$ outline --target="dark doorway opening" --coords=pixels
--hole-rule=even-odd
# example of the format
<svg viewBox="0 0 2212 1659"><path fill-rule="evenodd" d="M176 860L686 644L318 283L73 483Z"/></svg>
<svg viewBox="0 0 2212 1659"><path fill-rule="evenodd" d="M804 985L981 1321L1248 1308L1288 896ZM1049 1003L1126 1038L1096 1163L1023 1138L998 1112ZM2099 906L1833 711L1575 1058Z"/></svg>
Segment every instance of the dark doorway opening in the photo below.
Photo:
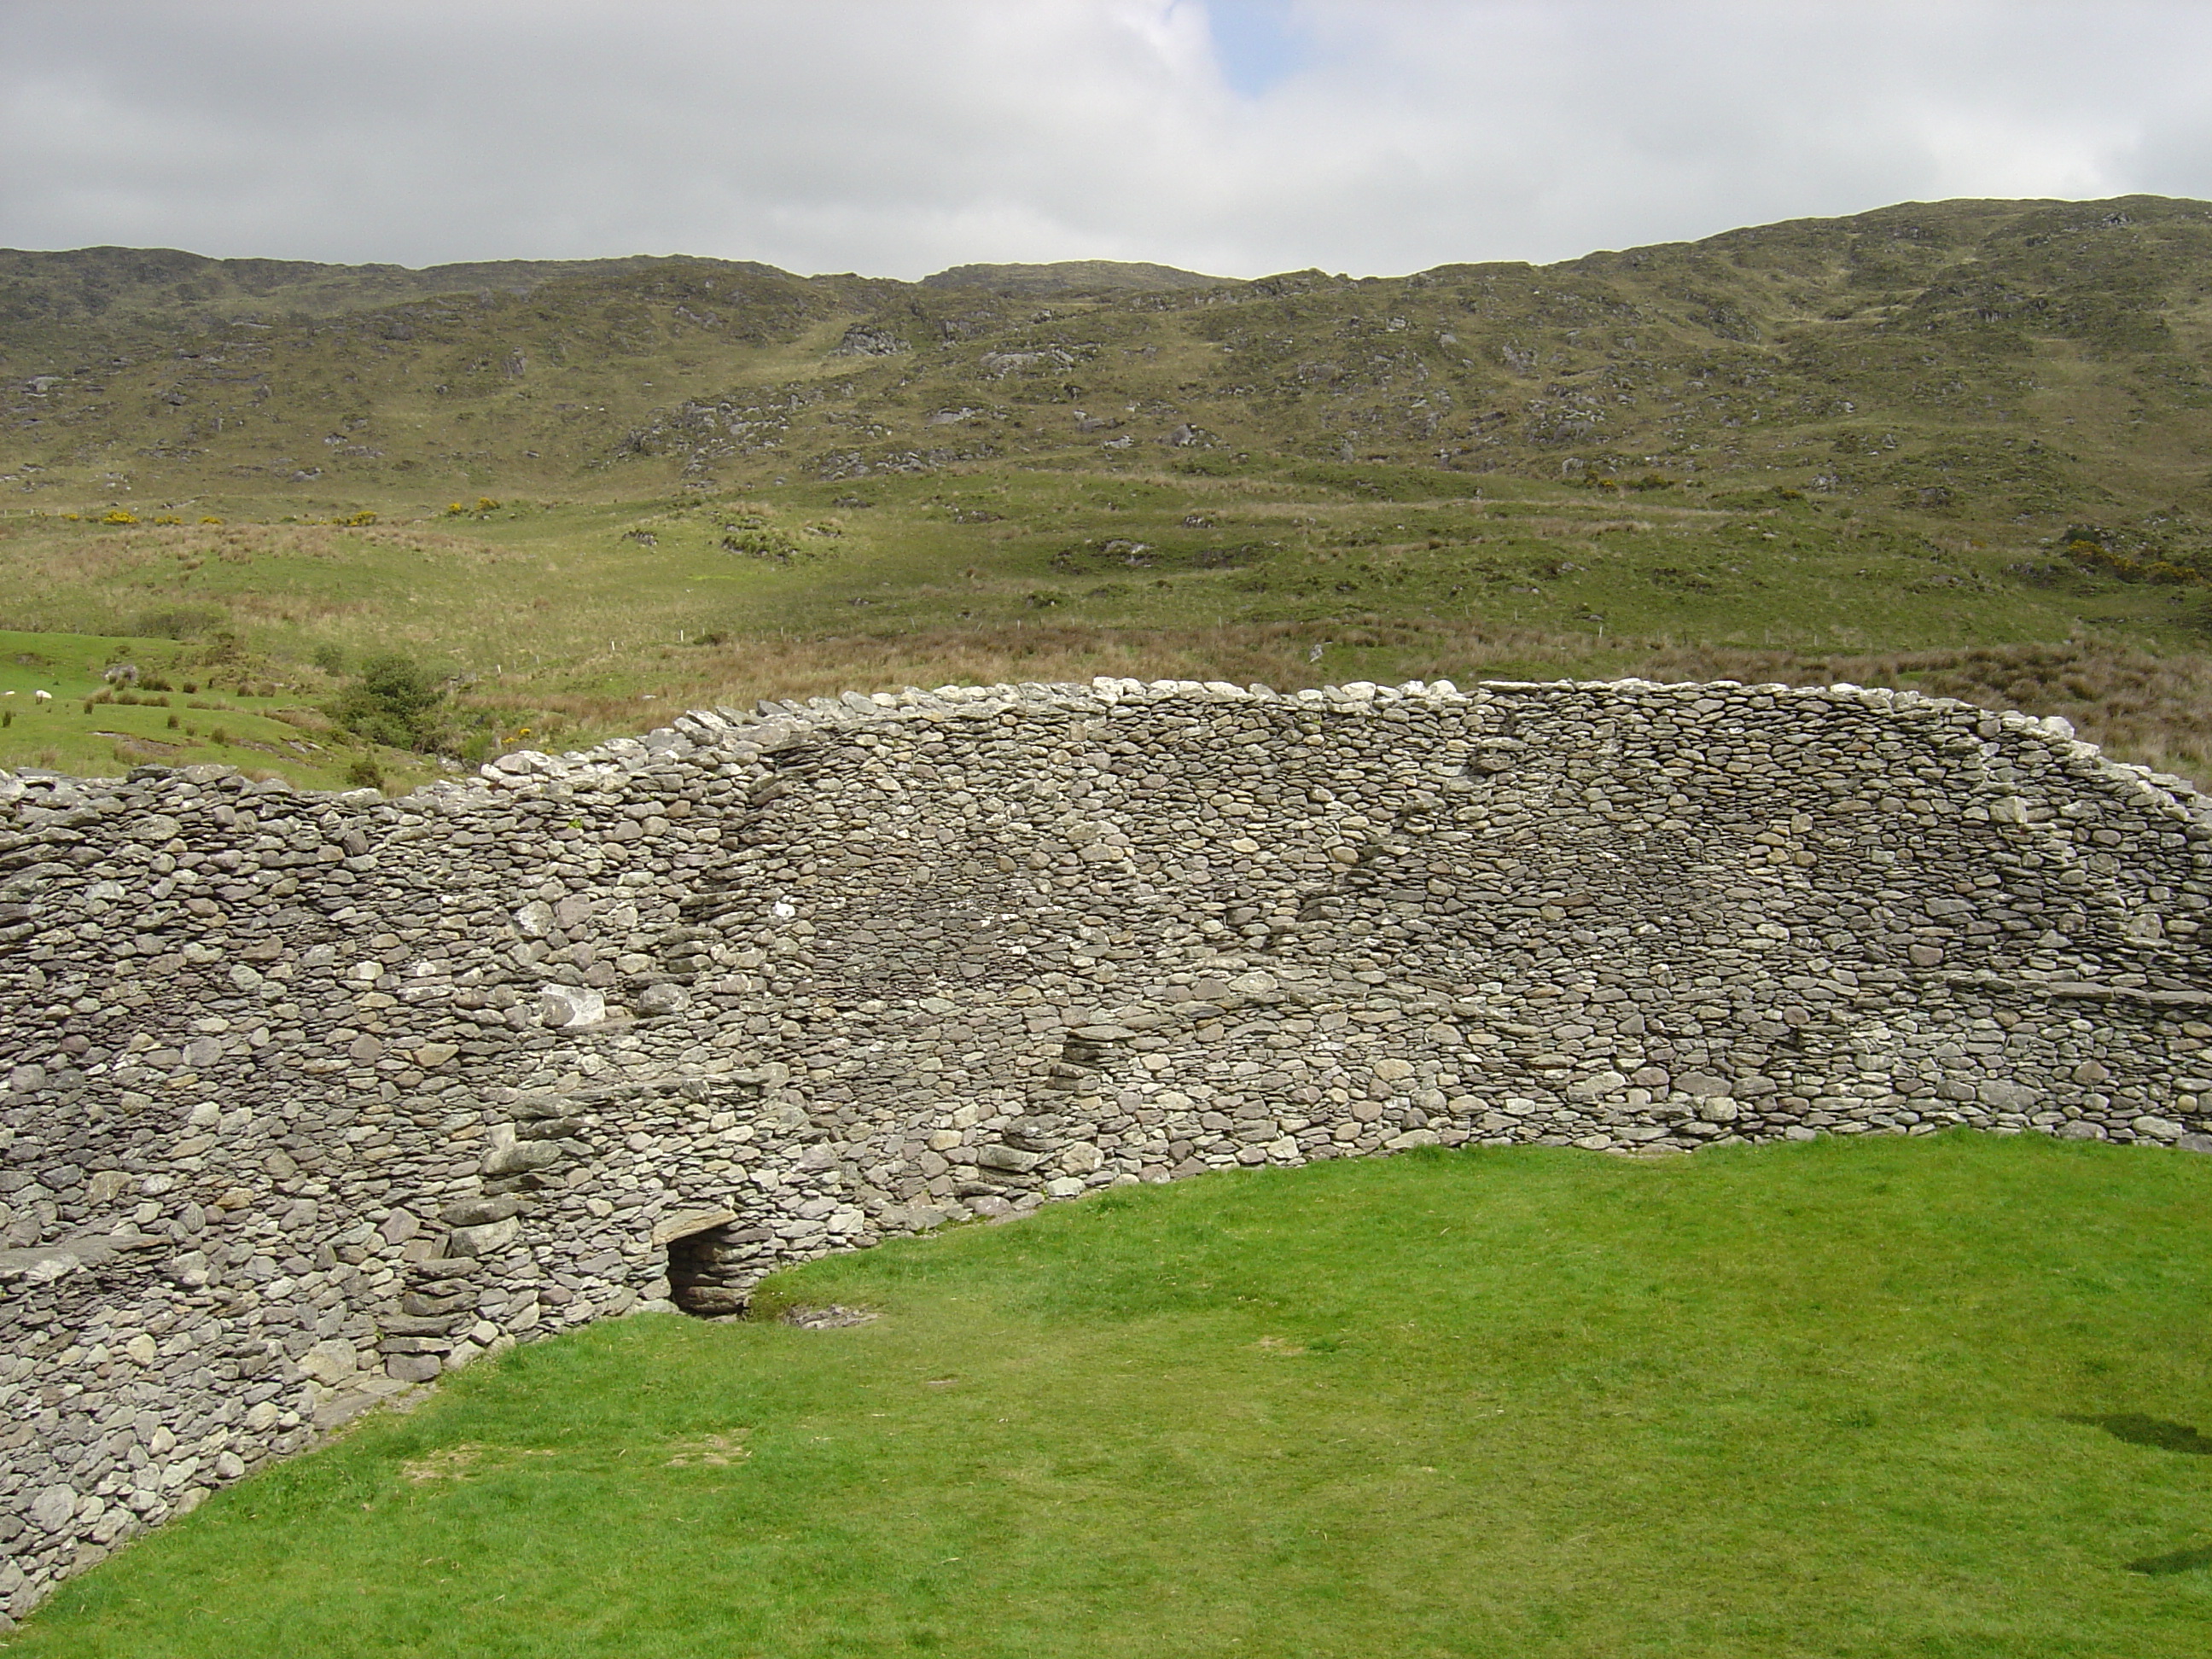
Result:
<svg viewBox="0 0 2212 1659"><path fill-rule="evenodd" d="M668 1242L668 1276L671 1299L682 1312L701 1317L728 1317L745 1313L751 1287L769 1267L766 1249L773 1236L763 1228L740 1228L726 1224L680 1236Z"/></svg>

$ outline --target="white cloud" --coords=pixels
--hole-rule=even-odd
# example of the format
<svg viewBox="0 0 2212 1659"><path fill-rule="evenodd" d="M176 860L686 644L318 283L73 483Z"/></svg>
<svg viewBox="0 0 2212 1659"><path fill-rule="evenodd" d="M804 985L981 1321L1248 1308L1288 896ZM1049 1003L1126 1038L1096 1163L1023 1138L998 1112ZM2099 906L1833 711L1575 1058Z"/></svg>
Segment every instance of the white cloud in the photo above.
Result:
<svg viewBox="0 0 2212 1659"><path fill-rule="evenodd" d="M681 251L908 276L963 260L1146 258L1242 276L1296 266L1395 272L1453 260L1555 258L1763 222L1954 195L2212 194L2212 9L2179 0L2077 4L1991 0L1794 4L1634 0L392 0L342 8L252 0L6 0L0 18L0 240L16 246L169 245L221 254L406 262Z"/></svg>

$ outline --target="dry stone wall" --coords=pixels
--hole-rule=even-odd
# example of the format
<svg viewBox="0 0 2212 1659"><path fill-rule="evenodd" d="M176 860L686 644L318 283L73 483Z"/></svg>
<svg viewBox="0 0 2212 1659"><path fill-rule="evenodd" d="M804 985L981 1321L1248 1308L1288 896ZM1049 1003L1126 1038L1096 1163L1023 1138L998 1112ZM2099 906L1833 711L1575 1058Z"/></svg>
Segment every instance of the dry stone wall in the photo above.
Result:
<svg viewBox="0 0 2212 1659"><path fill-rule="evenodd" d="M1666 1147L1954 1126L2212 1146L2203 962L2212 806L2179 780L2111 763L2053 723L1878 690L1617 684L1361 686L1280 696L1260 688L1104 680L702 711L586 755L522 755L404 799L307 794L216 769L0 780L0 1053L8 1083L0 1188L0 1596L19 1614L61 1577L362 1405L512 1344L635 1308L730 1313L771 1266L965 1216L1011 1214L1107 1184L1442 1144Z"/></svg>

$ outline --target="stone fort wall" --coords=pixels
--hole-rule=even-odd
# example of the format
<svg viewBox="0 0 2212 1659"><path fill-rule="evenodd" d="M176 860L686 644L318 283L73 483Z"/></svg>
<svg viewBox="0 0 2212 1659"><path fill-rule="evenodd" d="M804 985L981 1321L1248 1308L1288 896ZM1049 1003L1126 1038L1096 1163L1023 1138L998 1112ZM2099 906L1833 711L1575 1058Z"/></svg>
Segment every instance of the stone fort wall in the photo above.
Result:
<svg viewBox="0 0 2212 1659"><path fill-rule="evenodd" d="M1443 1144L1664 1147L1957 1126L2198 1146L2212 1101L2202 939L2212 896L2212 805L2179 780L2111 763L2053 722L1879 690L1639 683L1266 689L1103 679L1088 686L996 686L702 712L584 755L520 755L404 799L305 793L217 769L143 769L124 780L0 777L0 1601L20 1614L63 1577L364 1404L517 1342L640 1307L727 1314L774 1265L1115 1183Z"/></svg>

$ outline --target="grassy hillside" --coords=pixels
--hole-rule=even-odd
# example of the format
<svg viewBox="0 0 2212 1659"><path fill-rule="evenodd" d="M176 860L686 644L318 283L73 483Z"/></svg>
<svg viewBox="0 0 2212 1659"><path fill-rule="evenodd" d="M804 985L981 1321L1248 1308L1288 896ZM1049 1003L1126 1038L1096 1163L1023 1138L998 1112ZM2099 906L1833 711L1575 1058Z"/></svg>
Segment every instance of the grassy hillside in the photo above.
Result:
<svg viewBox="0 0 2212 1659"><path fill-rule="evenodd" d="M6 373L19 377L2 466L15 492L76 506L246 493L300 483L303 504L417 505L486 479L555 478L603 494L1045 459L1100 468L1182 458L1236 477L1239 455L1395 463L1568 480L1762 477L1856 500L1980 522L2084 514L2178 551L2200 547L2212 389L2203 373L2212 209L2194 202L2130 198L2100 204L1948 203L1774 226L1556 264L1448 266L1398 280L1293 274L1236 286L1030 295L678 260L606 262L555 276L535 267L522 294L472 277L450 295L320 316L262 314L228 325L179 301L158 315L199 318L207 331L186 345L156 332L100 362L71 362L60 303L17 302L0 336ZM357 297L374 278L357 274L274 284L272 293L337 283ZM139 282L134 316L173 289Z"/></svg>
<svg viewBox="0 0 2212 1659"><path fill-rule="evenodd" d="M1952 202L1771 226L1556 264L1449 266L1396 280L1297 273L1234 285L1150 266L959 267L917 284L684 258L391 271L108 250L1 258L0 623L232 653L312 707L366 656L397 648L450 676L465 731L494 742L568 742L636 726L659 702L1113 671L1303 683L1361 677L1646 672L1895 679L2075 719L2130 756L2199 770L2212 747L2212 206L2150 198L2094 204ZM36 754L0 727L0 764Z"/></svg>
<svg viewBox="0 0 2212 1659"><path fill-rule="evenodd" d="M981 1655L1833 1656L2196 1656L2212 1606L2205 1375L2212 1305L2194 1261L2212 1210L2212 1161L2162 1150L1959 1135L1723 1150L1655 1164L1546 1150L1425 1154L1118 1190L1002 1228L977 1226L809 1266L769 1282L763 1304L861 1307L877 1321L834 1330L642 1316L520 1351L461 1379L411 1416L374 1419L338 1445L255 1477L72 1584L10 1642L21 1656L410 1656Z"/></svg>

